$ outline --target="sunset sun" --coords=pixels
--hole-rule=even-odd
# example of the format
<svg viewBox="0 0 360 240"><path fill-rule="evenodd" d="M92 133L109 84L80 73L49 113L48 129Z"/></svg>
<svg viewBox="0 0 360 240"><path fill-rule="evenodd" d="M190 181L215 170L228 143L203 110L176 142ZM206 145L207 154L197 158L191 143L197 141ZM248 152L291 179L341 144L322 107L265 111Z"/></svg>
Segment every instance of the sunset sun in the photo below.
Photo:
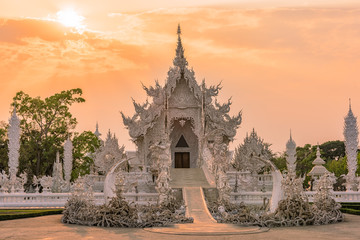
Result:
<svg viewBox="0 0 360 240"><path fill-rule="evenodd" d="M67 27L82 28L84 27L83 21L85 18L73 10L72 9L68 9L66 10L62 10L58 12L57 13L57 21Z"/></svg>

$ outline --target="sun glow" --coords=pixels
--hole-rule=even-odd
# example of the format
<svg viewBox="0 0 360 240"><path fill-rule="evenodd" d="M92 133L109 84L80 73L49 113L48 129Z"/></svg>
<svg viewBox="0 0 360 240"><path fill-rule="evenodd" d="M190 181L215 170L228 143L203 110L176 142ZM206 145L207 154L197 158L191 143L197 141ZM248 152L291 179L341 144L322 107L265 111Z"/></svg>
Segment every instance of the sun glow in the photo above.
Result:
<svg viewBox="0 0 360 240"><path fill-rule="evenodd" d="M58 12L57 13L57 21L67 27L72 27L78 29L78 30L84 28L85 26L83 23L84 17L79 15L78 13L71 9L66 9L68 10L62 10Z"/></svg>

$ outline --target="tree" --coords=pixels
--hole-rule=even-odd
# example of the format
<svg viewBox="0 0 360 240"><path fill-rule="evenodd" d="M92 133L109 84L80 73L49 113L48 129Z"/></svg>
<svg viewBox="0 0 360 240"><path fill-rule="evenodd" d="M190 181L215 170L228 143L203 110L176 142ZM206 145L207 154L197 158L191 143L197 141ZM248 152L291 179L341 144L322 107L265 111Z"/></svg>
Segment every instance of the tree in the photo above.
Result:
<svg viewBox="0 0 360 240"><path fill-rule="evenodd" d="M321 153L322 158L326 161L331 160L337 160L345 156L345 145L343 141L335 140L337 141L329 141L324 143L320 145Z"/></svg>
<svg viewBox="0 0 360 240"><path fill-rule="evenodd" d="M21 139L20 160L20 166L26 169L30 175L50 175L56 152L62 149L63 142L71 135L69 131L75 128L77 121L72 115L69 110L70 106L75 103L80 103L86 101L81 97L82 91L80 88L63 91L52 96L48 97L43 100L38 97L33 98L22 91L18 92L14 98L12 106L16 107L17 113L20 119L20 123L22 131Z"/></svg>
<svg viewBox="0 0 360 240"><path fill-rule="evenodd" d="M285 172L283 171L287 169L286 157L285 152L279 156L274 157L270 159L281 172Z"/></svg>
<svg viewBox="0 0 360 240"><path fill-rule="evenodd" d="M337 160L333 160L329 161L325 164L325 166L330 172L334 173L336 177L341 177L339 176L347 174L347 161L346 157L343 157Z"/></svg>
<svg viewBox="0 0 360 240"><path fill-rule="evenodd" d="M316 156L316 146L312 146L309 144L305 144L304 147L297 147L296 150L296 158L297 156L296 164L297 162L296 167L297 175L302 176L306 175L311 170L313 166L312 162L315 160Z"/></svg>
<svg viewBox="0 0 360 240"><path fill-rule="evenodd" d="M74 157L72 176L72 180L76 179L80 175L90 174L90 167L94 165L94 155L95 151L100 147L101 142L95 134L90 131L85 131L81 134L75 133L73 140L73 159Z"/></svg>

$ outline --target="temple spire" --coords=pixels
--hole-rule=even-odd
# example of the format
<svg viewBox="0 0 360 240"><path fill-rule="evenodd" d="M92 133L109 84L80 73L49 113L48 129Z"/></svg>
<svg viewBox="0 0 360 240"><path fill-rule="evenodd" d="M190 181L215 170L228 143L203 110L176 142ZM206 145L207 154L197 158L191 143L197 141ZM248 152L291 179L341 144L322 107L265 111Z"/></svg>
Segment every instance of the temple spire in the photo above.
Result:
<svg viewBox="0 0 360 240"><path fill-rule="evenodd" d="M180 68L183 72L184 68L189 64L184 56L184 50L182 45L181 36L181 32L180 23L178 26L177 32L178 38L176 51L176 55L173 61L174 66L176 66Z"/></svg>
<svg viewBox="0 0 360 240"><path fill-rule="evenodd" d="M94 133L98 138L102 135L101 134L100 131L99 133L98 122L96 122L96 129Z"/></svg>
<svg viewBox="0 0 360 240"><path fill-rule="evenodd" d="M351 111L351 98L349 98L349 111Z"/></svg>
<svg viewBox="0 0 360 240"><path fill-rule="evenodd" d="M287 143L286 144L286 162L287 164L288 172L295 172L296 168L296 144L294 140L292 138L292 134L290 129L290 137Z"/></svg>

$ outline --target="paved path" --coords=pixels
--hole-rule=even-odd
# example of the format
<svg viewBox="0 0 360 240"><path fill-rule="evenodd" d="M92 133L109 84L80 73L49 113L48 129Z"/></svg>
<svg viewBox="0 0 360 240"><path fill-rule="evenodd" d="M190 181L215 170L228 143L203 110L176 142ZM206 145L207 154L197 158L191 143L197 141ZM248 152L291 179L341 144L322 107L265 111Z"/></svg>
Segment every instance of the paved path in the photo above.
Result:
<svg viewBox="0 0 360 240"><path fill-rule="evenodd" d="M171 169L171 186L173 187L182 188L186 209L186 216L194 217L194 223L188 224L177 224L170 227L166 227L148 228L143 230L155 233L178 235L209 236L218 235L234 235L256 233L267 231L267 228L251 227L244 227L228 224L219 224L213 218L207 208L203 192L202 187L210 187L207 181L202 169L198 168L192 168L190 169Z"/></svg>
<svg viewBox="0 0 360 240"><path fill-rule="evenodd" d="M204 197L203 191L201 187L184 187L183 189L183 193L185 204L187 207L188 212L189 216L194 218L194 224L208 224L215 223L217 222L213 218L208 210Z"/></svg>
<svg viewBox="0 0 360 240"><path fill-rule="evenodd" d="M258 234L242 235L212 236L211 232L208 236L173 235L150 232L141 229L107 228L64 224L60 223L61 215L47 216L14 220L0 221L0 239L10 240L63 240L74 239L78 240L103 239L140 240L144 239L149 240L184 240L188 239L201 240L203 239L208 240L282 240L296 239L297 240L327 240L331 239L352 240L360 240L360 216L348 215L345 216L345 222L335 224L318 226L292 227L274 228ZM222 224L218 224L217 229L222 230ZM180 234L182 230L180 227L177 229ZM190 224L182 224L185 225L192 225Z"/></svg>
<svg viewBox="0 0 360 240"><path fill-rule="evenodd" d="M252 227L248 227L240 226L229 224L221 224L217 223L215 219L214 220L207 208L203 192L201 187L183 187L183 193L185 204L187 207L187 211L186 215L194 218L194 223L186 224L177 224L170 227L164 227L148 228L143 230L151 232L164 234L179 235L205 236L226 235L238 235L258 233L268 231L268 228L261 228L256 226Z"/></svg>

